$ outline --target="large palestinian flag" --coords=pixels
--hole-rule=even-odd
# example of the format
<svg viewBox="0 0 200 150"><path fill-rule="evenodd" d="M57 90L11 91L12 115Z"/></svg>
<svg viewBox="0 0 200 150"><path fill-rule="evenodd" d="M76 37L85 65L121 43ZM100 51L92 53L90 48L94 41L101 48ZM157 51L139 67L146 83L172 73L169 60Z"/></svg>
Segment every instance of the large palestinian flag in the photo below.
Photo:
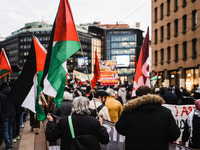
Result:
<svg viewBox="0 0 200 150"><path fill-rule="evenodd" d="M0 54L0 78L1 78L8 74L12 72L12 70L9 62L5 52L3 48L2 49L2 50Z"/></svg>
<svg viewBox="0 0 200 150"><path fill-rule="evenodd" d="M66 75L66 60L79 50L80 48L79 40L73 19L68 0L60 0L60 3L56 19L55 20L51 36L51 38L48 50L47 57L45 64L45 66L43 78L43 92L48 95L54 97L54 101L59 108L63 99L63 95L65 87Z"/></svg>
<svg viewBox="0 0 200 150"><path fill-rule="evenodd" d="M41 121L43 121L46 119L46 115L41 107L38 103L40 93L42 89L40 85L40 82L42 77L46 55L46 51L45 49L40 43L36 37L33 37L31 48L29 51L29 54L23 69L19 77L15 83L13 88L12 88L8 98L9 101L20 106L27 108L32 111L32 112L37 113L37 119Z"/></svg>

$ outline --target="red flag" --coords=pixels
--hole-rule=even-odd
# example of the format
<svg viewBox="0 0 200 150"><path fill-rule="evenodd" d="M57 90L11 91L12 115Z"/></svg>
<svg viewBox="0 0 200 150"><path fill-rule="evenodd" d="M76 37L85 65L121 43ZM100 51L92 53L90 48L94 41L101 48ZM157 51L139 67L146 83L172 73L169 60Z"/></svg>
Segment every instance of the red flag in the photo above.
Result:
<svg viewBox="0 0 200 150"><path fill-rule="evenodd" d="M92 80L91 81L92 90L94 88L97 82L100 78L100 70L98 58L97 53L97 49L95 52L95 60L94 71L94 75Z"/></svg>
<svg viewBox="0 0 200 150"><path fill-rule="evenodd" d="M3 48L2 49L2 50L0 54L0 78L1 78L8 74L12 72L12 70L9 62L5 52Z"/></svg>
<svg viewBox="0 0 200 150"><path fill-rule="evenodd" d="M136 57L134 57L135 67L135 71L137 68L137 62Z"/></svg>
<svg viewBox="0 0 200 150"><path fill-rule="evenodd" d="M132 97L137 95L136 94L135 91L136 93L137 88L143 85L149 86L150 88L149 72L149 26L147 29L147 33L144 40L141 50L139 57L139 58L136 71L134 82L132 94Z"/></svg>

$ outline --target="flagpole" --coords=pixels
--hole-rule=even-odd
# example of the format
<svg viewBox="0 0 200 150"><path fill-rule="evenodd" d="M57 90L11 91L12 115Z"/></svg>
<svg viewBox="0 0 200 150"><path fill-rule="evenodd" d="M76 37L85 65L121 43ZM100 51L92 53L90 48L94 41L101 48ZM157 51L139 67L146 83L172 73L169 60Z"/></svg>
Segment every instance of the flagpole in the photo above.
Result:
<svg viewBox="0 0 200 150"><path fill-rule="evenodd" d="M87 68L85 59L84 59L84 63L86 70L88 79L89 79L90 86L92 91L92 94L93 98L92 98L94 102L95 108L98 115L98 113L96 103L94 99L94 93L91 85L91 81L89 77L88 68ZM80 47L83 58L84 58L85 58L82 47L80 40L79 41ZM79 40L79 35L78 38Z"/></svg>

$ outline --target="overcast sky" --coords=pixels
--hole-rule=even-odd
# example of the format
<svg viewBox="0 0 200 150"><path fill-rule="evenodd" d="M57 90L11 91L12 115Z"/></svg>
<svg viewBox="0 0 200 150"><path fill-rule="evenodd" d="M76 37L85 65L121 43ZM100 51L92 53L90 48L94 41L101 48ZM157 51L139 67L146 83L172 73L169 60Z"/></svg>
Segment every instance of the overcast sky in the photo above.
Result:
<svg viewBox="0 0 200 150"><path fill-rule="evenodd" d="M151 0L69 0L72 12L74 18L75 24L86 23L92 23L95 21L99 21L104 24L115 24L116 22L129 24L131 27L135 27L135 22L140 22L140 29L146 32L148 25L151 32ZM4 37L10 35L10 33L24 27L25 23L33 22L38 21L43 21L48 23L53 24L59 4L59 0L0 0L0 36Z"/></svg>

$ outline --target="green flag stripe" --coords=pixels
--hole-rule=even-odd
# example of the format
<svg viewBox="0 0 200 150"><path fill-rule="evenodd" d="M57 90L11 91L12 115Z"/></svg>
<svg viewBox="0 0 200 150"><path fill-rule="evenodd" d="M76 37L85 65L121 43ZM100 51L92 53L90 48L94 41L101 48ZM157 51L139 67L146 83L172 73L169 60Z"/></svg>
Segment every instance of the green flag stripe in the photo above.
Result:
<svg viewBox="0 0 200 150"><path fill-rule="evenodd" d="M155 76L150 79L151 80L157 80L158 78L158 76Z"/></svg>
<svg viewBox="0 0 200 150"><path fill-rule="evenodd" d="M37 90L37 97L35 107L37 118L39 121L44 121L46 118L46 116L42 108L39 104L39 102L38 104L39 100L40 92L42 91L42 87L40 85L41 80L43 73L43 71L41 71L37 73L37 83L38 81Z"/></svg>
<svg viewBox="0 0 200 150"><path fill-rule="evenodd" d="M53 48L52 49L51 59L48 73L50 75L60 66L70 57L80 49L80 45L79 42L75 41L57 41Z"/></svg>
<svg viewBox="0 0 200 150"><path fill-rule="evenodd" d="M59 108L63 99L63 95L65 86L66 74L65 68L63 68L62 64L70 57L80 49L80 45L79 42L75 41L58 41L54 46L52 49L51 59L47 77L48 81L50 82L52 87L57 91L57 94L55 98L53 100Z"/></svg>
<svg viewBox="0 0 200 150"><path fill-rule="evenodd" d="M9 72L12 72L10 70L2 69L0 69L0 76L1 76Z"/></svg>

